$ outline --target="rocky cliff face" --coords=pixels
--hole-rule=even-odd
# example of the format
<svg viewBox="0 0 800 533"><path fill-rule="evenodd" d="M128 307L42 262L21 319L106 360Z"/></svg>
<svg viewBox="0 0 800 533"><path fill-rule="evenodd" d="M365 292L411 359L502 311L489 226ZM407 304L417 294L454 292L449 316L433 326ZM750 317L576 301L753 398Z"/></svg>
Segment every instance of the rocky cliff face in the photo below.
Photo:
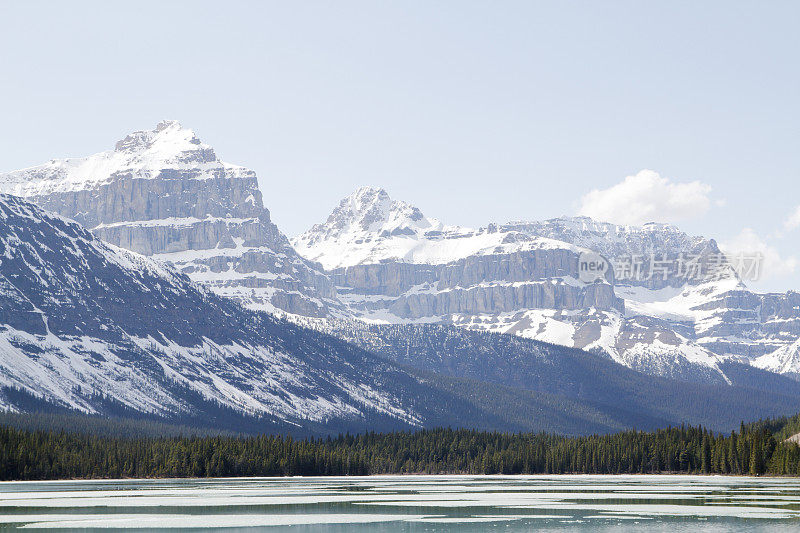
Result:
<svg viewBox="0 0 800 533"><path fill-rule="evenodd" d="M640 226L620 225L597 221L585 216L563 217L542 221L519 221L506 223L499 227L504 230L517 231L531 235L547 237L561 241L571 243L594 250L610 258L619 257L628 254L639 254L645 256L652 254L674 254L704 246L707 241L701 237L690 236L674 226L668 224L650 223Z"/></svg>
<svg viewBox="0 0 800 533"><path fill-rule="evenodd" d="M168 265L103 242L79 224L47 212L17 197L0 195L0 409L26 410L70 408L94 414L132 416L137 413L181 424L249 432L330 434L454 425L507 432L532 431L585 434L664 425L689 420L723 432L743 419L783 415L796 409L800 392L798 385L773 374L755 383L751 375L745 388L725 385L719 372L713 385L705 386L645 376L588 353L526 341L509 335L491 336L449 327L378 329L343 321L339 334L349 342L275 318L269 314L250 311L191 282L187 276Z"/></svg>
<svg viewBox="0 0 800 533"><path fill-rule="evenodd" d="M15 196L0 194L0 410L31 410L46 403L48 409L69 408L90 413L132 415L137 412L177 422L256 432L312 432L327 433L443 426L450 420L459 425L511 430L520 427L499 420L474 405L385 360L328 335L308 330L261 312L250 311L195 284L171 266L103 242L79 224L47 212Z"/></svg>
<svg viewBox="0 0 800 533"><path fill-rule="evenodd" d="M800 295L795 292L758 294L743 288L738 288L723 293L707 302L696 307L697 311L709 313L710 318L706 320L707 326L697 333L700 341L711 350L717 353L739 356L752 360L790 345L800 338Z"/></svg>
<svg viewBox="0 0 800 533"><path fill-rule="evenodd" d="M653 224L637 227L596 222L586 217L563 217L542 222L512 222L501 227L519 231L531 236L545 236L596 250L617 263L633 259L639 262L641 276L615 279L615 293L624 299L628 315L657 317L693 341L716 355L738 357L758 365L758 358L790 345L800 337L800 297L794 290L783 294L760 294L749 290L746 285L748 272L755 264L737 264L738 258L725 256L714 240L690 236L671 225ZM654 261L670 268L651 276Z"/></svg>
<svg viewBox="0 0 800 533"><path fill-rule="evenodd" d="M171 262L193 279L210 287L219 294L236 298L249 308L282 311L316 317L327 316L339 308L334 287L317 266L299 256L276 226L263 204L255 173L248 169L220 161L211 147L201 142L192 131L181 127L177 122L165 121L151 131L135 132L117 143L114 150L79 159L53 160L41 166L0 175L0 191L25 197L48 210L76 220L105 241L130 250Z"/></svg>
<svg viewBox="0 0 800 533"><path fill-rule="evenodd" d="M300 253L325 265L343 300L354 314L366 319L379 319L448 322L457 314L505 313L534 308L573 310L592 308L607 310L622 309L621 301L615 297L608 279L588 284L578 280L578 258L583 249L546 238L531 237L514 231L500 231L493 227L476 230L443 224L435 219L425 217L419 209L404 202L392 200L384 190L372 188L362 188L343 200L323 224L316 225L293 241Z"/></svg>
<svg viewBox="0 0 800 533"><path fill-rule="evenodd" d="M289 242L270 219L253 171L220 161L213 149L175 122L163 122L151 131L135 132L118 143L114 150L79 159L59 160L0 176L0 190L28 198L46 208L78 221L107 242L171 263L196 281L251 308L318 318L354 318L370 322L453 324L472 329L507 333L603 353L621 363L656 374L679 375L716 369L721 358L738 358L761 365L771 353L785 354L786 365L769 360L771 367L800 369L783 350L800 338L800 298L796 293L758 294L748 290L739 273L713 240L688 235L671 225L621 226L570 216L541 222L516 222L473 229L445 224L410 204L392 199L384 190L365 186L341 201L326 220ZM604 275L592 280L581 279L579 259L592 251L611 263Z"/></svg>
<svg viewBox="0 0 800 533"><path fill-rule="evenodd" d="M613 269L594 280L580 279L579 258L594 251L604 255L621 254L636 244L642 253L663 247L676 254L684 245L693 250L704 250L708 243L674 231L646 247L640 235L626 236L623 231L612 242L612 225L598 225L586 218L559 225L516 223L502 226L492 225L476 230L444 224L405 202L392 200L384 190L364 187L340 202L324 224L318 224L292 241L301 255L324 264L342 299L356 318L372 322L452 324L476 330L507 333L602 353L623 364L645 372L682 378L704 376L711 380L719 378L719 361L713 353L693 342L690 327L673 328L668 322L654 320L659 326L643 336L646 329L634 316L626 316L625 303L615 292ZM671 287L673 280L658 285L642 283L637 289Z"/></svg>
<svg viewBox="0 0 800 533"><path fill-rule="evenodd" d="M577 272L578 255L569 250L529 250L522 252L470 256L450 263L433 265L392 262L349 266L330 271L329 274L354 313L365 316L384 310L401 319L438 319L455 314L503 313L532 308L563 309L575 310L588 308L613 309L621 307L621 301L614 296L610 283L589 284L571 283L565 280Z"/></svg>

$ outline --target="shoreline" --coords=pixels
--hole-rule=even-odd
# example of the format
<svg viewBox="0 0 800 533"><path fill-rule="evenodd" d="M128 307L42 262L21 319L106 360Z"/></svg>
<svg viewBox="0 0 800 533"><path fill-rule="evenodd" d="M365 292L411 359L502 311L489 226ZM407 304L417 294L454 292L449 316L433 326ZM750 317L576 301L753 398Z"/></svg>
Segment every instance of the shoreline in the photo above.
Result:
<svg viewBox="0 0 800 533"><path fill-rule="evenodd" d="M796 479L800 482L800 476L786 475L759 475L755 476L738 474L695 474L676 472L663 472L661 473L642 473L596 474L574 473L544 474L476 474L452 473L433 474L425 473L394 473L361 475L259 476L205 477L164 477L98 478L23 479L9 480L0 480L0 485L19 483L52 483L83 482L94 483L144 481L248 481L263 480L267 481L286 480L329 480L399 478L430 478L434 479L453 478L519 479L598 478L654 478L659 477L675 479L680 478L716 478L758 480L781 479Z"/></svg>

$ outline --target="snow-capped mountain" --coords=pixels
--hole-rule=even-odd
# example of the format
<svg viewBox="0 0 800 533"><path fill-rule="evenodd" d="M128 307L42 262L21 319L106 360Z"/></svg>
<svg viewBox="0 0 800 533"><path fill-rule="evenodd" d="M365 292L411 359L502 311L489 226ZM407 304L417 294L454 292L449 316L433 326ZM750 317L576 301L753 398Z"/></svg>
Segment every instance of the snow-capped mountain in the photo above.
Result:
<svg viewBox="0 0 800 533"><path fill-rule="evenodd" d="M234 298L250 308L313 318L353 318L369 322L451 324L477 330L506 333L603 353L616 361L645 372L695 380L720 374L719 360L732 357L761 365L762 356L774 354L773 360L800 337L800 294L759 294L749 291L727 259L713 272L690 275L660 272L660 263L684 264L685 257L723 257L715 241L690 235L671 225L619 226L582 217L566 217L540 222L513 222L476 229L450 225L425 215L413 205L393 199L383 190L365 186L343 200L324 221L289 242L270 219L253 171L221 161L192 131L166 120L153 130L133 133L117 143L116 149L80 159L53 160L41 166L0 175L0 191L19 195L82 224L106 242L168 262L220 295ZM612 265L603 276L582 281L577 260L589 251L598 253ZM637 264L642 276L627 276L618 266L626 261ZM774 367L800 369L789 360Z"/></svg>
<svg viewBox="0 0 800 533"><path fill-rule="evenodd" d="M599 223L585 217L565 217L541 222L512 222L502 227L521 231L532 236L546 236L593 249L614 261L637 259L641 267L641 276L615 277L615 294L625 300L626 316L657 317L715 355L740 358L758 365L787 353L785 349L800 337L800 294L794 292L761 294L748 289L740 274L747 274L747 267L758 267L754 259L750 264L735 264L748 258L726 257L714 240L689 235L673 226L664 224L647 224L641 227ZM653 262L669 265L671 269L663 275L650 275ZM774 365L770 368L794 368L787 373L800 372L800 365ZM775 353L771 358L757 359L762 356ZM687 267L683 270L679 269L681 260Z"/></svg>
<svg viewBox="0 0 800 533"><path fill-rule="evenodd" d="M308 424L372 424L404 427L421 425L436 411L424 404L450 401L398 368L342 341L245 309L196 285L175 269L135 253L105 243L78 224L45 211L12 195L0 196L0 408L22 408L20 396L87 412L102 412L110 400L130 411L180 419L221 408L242 416L263 417L272 423L298 427Z"/></svg>
<svg viewBox="0 0 800 533"><path fill-rule="evenodd" d="M316 226L293 241L300 254L318 258L320 263L331 267L327 272L339 289L339 295L354 315L369 321L391 321L450 322L459 317L487 313L509 313L528 308L539 309L579 310L589 308L609 310L621 307L621 301L614 298L609 280L603 279L590 283L581 282L577 276L577 259L583 249L547 238L531 237L515 232L501 232L492 227L476 230L455 226L446 226L404 203L390 200L386 192L380 189L362 188L341 202L329 218L329 224Z"/></svg>
<svg viewBox="0 0 800 533"><path fill-rule="evenodd" d="M305 257L318 262L328 271L359 265L381 263L391 261L414 264L444 264L474 256L524 251L564 249L574 254L580 253L583 249L547 238L537 237L530 238L519 232L502 232L493 227L475 230L458 226L445 225L436 219L427 217L417 208L405 202L391 199L385 190L372 187L362 187L341 201L323 224L317 224L291 241L296 250Z"/></svg>
<svg viewBox="0 0 800 533"><path fill-rule="evenodd" d="M361 188L341 202L324 224L318 224L292 241L299 253L324 265L352 314L366 321L397 323L415 322L450 323L478 330L509 333L553 343L606 353L619 363L645 372L688 379L705 379L718 373L720 360L734 358L762 367L797 375L800 365L793 361L790 347L800 336L800 295L793 291L783 294L759 294L748 290L733 259L724 254L714 240L692 236L671 225L652 223L640 227L598 222L586 217L565 217L539 222L511 222L475 230L441 223L407 203L393 200L381 189ZM577 263L579 255L593 250L608 262L610 274L594 283L581 283Z"/></svg>
<svg viewBox="0 0 800 533"><path fill-rule="evenodd" d="M292 241L300 254L323 265L336 285L340 298L356 318L372 322L453 324L477 330L505 333L603 353L625 365L649 373L702 381L718 379L722 373L717 356L662 320L650 320L645 328L642 319L625 316L625 302L614 293L614 273L610 270L602 277L581 281L578 258L593 251L608 254L610 240L611 225L595 224L588 219L573 220L565 230L534 233L527 224L485 227L477 230L443 224L404 202L392 200L383 189L361 188L340 202L324 224L318 224ZM675 234L673 249L682 246L701 247L701 242ZM637 241L624 235L616 237L622 250L626 241ZM571 235L572 242L560 240Z"/></svg>
<svg viewBox="0 0 800 533"><path fill-rule="evenodd" d="M365 337L340 334L349 342L247 309L196 284L177 269L104 242L83 227L14 196L0 195L0 409L75 409L89 413L114 413L247 431L295 431L324 433L451 425L512 431L552 431L575 434L617 430L633 426L653 428L687 419L726 431L743 418L791 413L800 402L798 384L765 372L745 378L756 385L696 385L638 374L598 356L507 336L487 337L455 327L421 332L381 331L378 339L391 344L387 351ZM493 370L487 381L476 380L487 363ZM423 372L408 370L410 362ZM709 407L699 413L696 404Z"/></svg>
<svg viewBox="0 0 800 533"><path fill-rule="evenodd" d="M334 287L318 267L300 257L275 225L263 204L255 173L251 170L221 161L210 146L201 142L193 132L174 121L163 121L153 130L132 133L116 144L115 149L83 158L52 160L43 165L0 175L0 191L24 197L49 210L75 220L109 243L172 263L195 280L208 286L218 294L236 298L252 309L278 310L310 316L326 316L338 306Z"/></svg>
<svg viewBox="0 0 800 533"><path fill-rule="evenodd" d="M800 338L793 343L785 345L771 353L760 356L754 361L754 366L776 373L788 375L796 378L800 378Z"/></svg>
<svg viewBox="0 0 800 533"><path fill-rule="evenodd" d="M650 223L643 226L620 225L596 221L588 217L577 217L562 217L550 220L529 222L519 221L502 224L501 229L509 231L517 231L530 235L547 237L593 250L611 259L633 254L648 258L651 254L672 256L683 252L700 251L710 243L701 237L694 237L669 224ZM659 278L652 278L648 281L655 282Z"/></svg>

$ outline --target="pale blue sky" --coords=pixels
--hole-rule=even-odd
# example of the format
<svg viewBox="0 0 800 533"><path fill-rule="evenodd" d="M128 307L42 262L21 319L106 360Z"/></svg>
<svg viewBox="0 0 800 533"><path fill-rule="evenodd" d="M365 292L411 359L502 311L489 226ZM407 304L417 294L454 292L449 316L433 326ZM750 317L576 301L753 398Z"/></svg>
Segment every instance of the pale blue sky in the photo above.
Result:
<svg viewBox="0 0 800 533"><path fill-rule="evenodd" d="M379 185L445 222L475 226L511 219L542 219L584 211L626 217L628 202L654 202L654 218L673 219L688 231L727 241L763 242L779 258L761 289L800 289L800 267L790 260L800 256L800 230L786 223L800 198L800 2L442 2L14 2L0 0L0 171L35 165L54 157L81 156L107 149L128 131L151 128L162 118L173 118L194 129L224 159L258 171L266 203L280 227L290 236L325 218L337 201L359 185ZM599 206L583 205L581 198L594 189L608 189L645 168L670 181L646 191L618 189L590 196ZM702 182L684 189L674 184Z"/></svg>

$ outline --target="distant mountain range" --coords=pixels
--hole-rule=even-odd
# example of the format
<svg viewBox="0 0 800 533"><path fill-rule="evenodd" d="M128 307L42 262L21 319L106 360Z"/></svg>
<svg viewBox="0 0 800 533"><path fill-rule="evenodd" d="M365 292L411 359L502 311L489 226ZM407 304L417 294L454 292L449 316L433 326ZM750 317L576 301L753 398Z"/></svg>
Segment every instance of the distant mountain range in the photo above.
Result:
<svg viewBox="0 0 800 533"><path fill-rule="evenodd" d="M377 188L362 188L340 202L326 220L289 241L271 221L253 171L218 160L214 150L176 122L166 120L151 131L135 132L117 143L114 150L79 159L58 160L0 176L0 208L0 383L4 388L2 405L22 409L44 404L89 412L122 410L164 418L237 418L236 425L324 431L328 428L427 427L438 424L510 429L542 429L578 433L691 421L723 429L743 419L790 413L800 408L800 384L775 374L800 377L800 295L752 293L713 240L691 236L670 225L618 226L581 217L490 225L477 230L444 224ZM608 262L609 269L591 280L581 273L581 260L592 255ZM715 269L680 272L661 268L699 258L704 266L722 255ZM625 262L635 262L641 276L623 270ZM519 408L502 408L499 397ZM701 414L686 402L705 405Z"/></svg>
<svg viewBox="0 0 800 533"><path fill-rule="evenodd" d="M614 431L628 427L653 428L686 420L722 430L735 426L739 420L794 412L800 405L800 383L773 374L730 363L737 377L730 383L700 384L645 376L595 354L506 335L490 334L443 326L366 326L353 321L332 321L324 325L334 336L244 308L197 285L173 267L105 243L77 223L48 212L15 196L0 195L0 243L2 254L0 285L0 406L17 410L79 412L150 418L238 431L272 431L310 433L449 426L516 431L543 430L574 434Z"/></svg>
<svg viewBox="0 0 800 533"><path fill-rule="evenodd" d="M324 223L317 224L291 241L302 256L320 263L337 286L339 296L354 318L371 322L452 324L472 329L507 333L605 354L621 364L651 374L694 380L721 373L720 363L732 359L796 377L800 331L800 293L761 294L748 290L733 263L722 253L714 240L690 236L673 226L658 223L637 227L597 222L585 217L566 217L540 222L512 222L474 230L441 223L405 202L392 200L383 189L363 187L342 201ZM606 259L612 268L601 278L583 281L577 267L581 256L594 253ZM635 276L623 269L637 267Z"/></svg>

